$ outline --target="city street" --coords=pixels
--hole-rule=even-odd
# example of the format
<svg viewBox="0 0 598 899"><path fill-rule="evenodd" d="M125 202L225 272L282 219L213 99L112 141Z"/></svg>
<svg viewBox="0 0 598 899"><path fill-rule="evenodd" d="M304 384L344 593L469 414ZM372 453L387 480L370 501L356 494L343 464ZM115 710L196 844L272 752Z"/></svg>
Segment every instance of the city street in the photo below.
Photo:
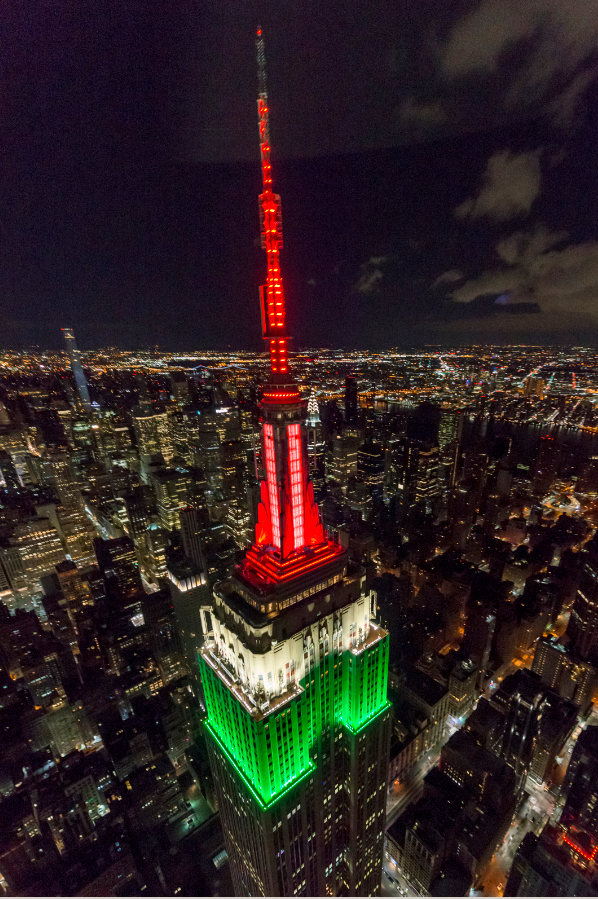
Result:
<svg viewBox="0 0 598 899"><path fill-rule="evenodd" d="M443 740L429 750L418 764L410 773L397 792L392 791L387 800L387 811L386 828L390 826L410 804L415 803L423 792L423 781L428 772L439 763L440 749L446 740ZM401 873L397 866L396 861L385 852L384 856L381 891L382 896L418 896L419 894L408 882Z"/></svg>
<svg viewBox="0 0 598 899"><path fill-rule="evenodd" d="M395 860L387 858L385 853L383 865L382 882L381 895L390 897L395 896L402 896L415 897L420 895L408 882L399 870Z"/></svg>
<svg viewBox="0 0 598 899"><path fill-rule="evenodd" d="M408 775L397 791L392 791L387 798L386 821L387 828L395 821L406 807L419 798L419 794L423 791L423 781L429 771L438 764L440 757L440 750L445 741L445 739L430 749Z"/></svg>

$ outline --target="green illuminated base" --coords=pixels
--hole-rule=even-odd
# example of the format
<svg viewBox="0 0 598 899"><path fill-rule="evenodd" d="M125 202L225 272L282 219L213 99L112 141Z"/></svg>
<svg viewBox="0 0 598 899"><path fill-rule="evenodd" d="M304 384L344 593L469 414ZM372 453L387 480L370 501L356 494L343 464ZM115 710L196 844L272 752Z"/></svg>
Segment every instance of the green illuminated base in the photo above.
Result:
<svg viewBox="0 0 598 899"><path fill-rule="evenodd" d="M300 680L301 688L282 705L265 715L252 715L214 669L200 654L199 661L208 715L206 727L263 810L269 808L315 770L311 752L322 733L342 726L351 735L359 734L386 712L390 706L387 697L388 653L388 635L381 630L371 644L356 652L348 650L341 654L330 652Z"/></svg>
<svg viewBox="0 0 598 899"><path fill-rule="evenodd" d="M239 766L234 758L220 739L207 720L205 725L210 734L245 785L262 810L265 811L274 806L278 801L301 783L316 770L316 766L311 761L308 770L298 776L266 803L262 799L255 789L253 785Z"/></svg>
<svg viewBox="0 0 598 899"><path fill-rule="evenodd" d="M383 707L374 713L356 728L355 728L349 723L343 725L351 734L356 735L364 730L375 721L392 706L391 702L387 700Z"/></svg>

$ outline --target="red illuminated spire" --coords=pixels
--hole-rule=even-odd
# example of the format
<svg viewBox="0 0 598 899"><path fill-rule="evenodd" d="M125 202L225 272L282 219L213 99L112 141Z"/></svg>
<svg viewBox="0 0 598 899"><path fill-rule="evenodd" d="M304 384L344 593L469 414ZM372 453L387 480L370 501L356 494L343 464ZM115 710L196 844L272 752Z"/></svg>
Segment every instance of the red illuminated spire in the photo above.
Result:
<svg viewBox="0 0 598 899"><path fill-rule="evenodd" d="M343 550L327 539L314 498L313 486L308 477L308 463L303 423L304 413L301 397L288 370L287 345L288 337L285 326L285 301L278 254L282 246L282 227L280 197L272 191L272 173L270 159L269 114L266 84L264 42L260 28L256 39L259 89L258 108L263 190L259 198L262 244L267 254L267 282L261 289L263 331L270 348L271 375L262 398L262 455L266 478L262 483L254 545L248 551L238 571L251 585L261 591L271 589L274 584L313 574L320 567L337 561Z"/></svg>
<svg viewBox="0 0 598 899"><path fill-rule="evenodd" d="M272 380L286 381L288 372L287 337L285 326L285 300L279 258L279 252L283 245L282 230L282 220L280 196L272 191L272 174L270 158L269 113L266 79L264 42L261 28L257 29L256 43L258 67L258 113L263 189L259 200L262 247L267 251L267 283L261 287L261 301L262 323L264 338L269 342Z"/></svg>

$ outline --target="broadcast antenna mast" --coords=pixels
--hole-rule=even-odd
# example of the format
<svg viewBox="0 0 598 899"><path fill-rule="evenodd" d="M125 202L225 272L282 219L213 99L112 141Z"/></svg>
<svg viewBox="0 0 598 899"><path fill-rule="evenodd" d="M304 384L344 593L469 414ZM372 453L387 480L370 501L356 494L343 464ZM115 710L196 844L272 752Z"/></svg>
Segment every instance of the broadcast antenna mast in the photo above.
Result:
<svg viewBox="0 0 598 899"><path fill-rule="evenodd" d="M272 191L272 174L270 158L269 110L266 80L266 65L264 41L261 28L258 28L256 39L258 70L258 115L263 191L259 197L259 202L261 233L261 244L267 254L267 281L260 289L261 301L262 326L264 338L269 343L271 371L275 381L285 382L288 370L287 347L288 338L285 327L285 300L279 258L279 252L283 245L281 201L280 196Z"/></svg>

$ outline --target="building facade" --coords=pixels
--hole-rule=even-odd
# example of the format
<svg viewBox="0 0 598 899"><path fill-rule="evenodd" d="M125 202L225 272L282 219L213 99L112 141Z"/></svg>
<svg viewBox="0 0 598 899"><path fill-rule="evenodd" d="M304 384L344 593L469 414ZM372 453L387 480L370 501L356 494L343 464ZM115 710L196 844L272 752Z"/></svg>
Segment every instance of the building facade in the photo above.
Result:
<svg viewBox="0 0 598 899"><path fill-rule="evenodd" d="M364 571L357 565L351 566L345 550L324 533L310 480L302 399L288 370L283 291L278 258L282 237L279 197L272 192L263 46L259 31L260 96L258 103L264 191L260 197L263 242L268 258L268 279L262 290L262 322L270 354L271 374L262 397L262 453L267 478L262 483L254 542L228 580L215 585L211 616L213 631L200 650L200 666L207 711L205 729L236 895L376 895L380 890L383 847L390 716L387 698L388 634L373 621L375 595L366 588Z"/></svg>

